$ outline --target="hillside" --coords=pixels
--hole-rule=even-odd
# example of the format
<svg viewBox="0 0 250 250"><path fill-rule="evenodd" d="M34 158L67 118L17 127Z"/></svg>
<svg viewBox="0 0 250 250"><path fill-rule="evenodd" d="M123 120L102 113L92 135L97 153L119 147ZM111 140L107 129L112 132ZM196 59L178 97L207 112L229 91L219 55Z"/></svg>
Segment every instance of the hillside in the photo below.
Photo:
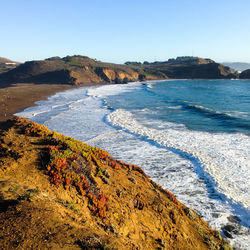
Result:
<svg viewBox="0 0 250 250"><path fill-rule="evenodd" d="M141 168L135 165L130 165L112 158L108 153L100 149L91 147L83 143L55 132L51 132L45 127L22 118L6 121L1 125L2 129L0 136L0 210L0 244L3 249L27 249L31 247L35 249L173 249L232 249L230 245L224 241L218 232L211 229L195 212L182 204L168 191L163 189L147 177Z"/></svg>
<svg viewBox="0 0 250 250"><path fill-rule="evenodd" d="M125 65L121 65L105 63L99 62L93 59L83 56L74 56L70 57L68 56L63 58L55 57L44 60L38 61L32 61L26 62L18 67L4 74L0 75L0 82L8 82L12 83L19 82L48 83L60 83L76 85L86 82L100 83L103 82L115 82L120 83L130 81L135 81L138 79L141 69L132 69ZM149 75L148 79L151 79Z"/></svg>
<svg viewBox="0 0 250 250"><path fill-rule="evenodd" d="M85 56L67 56L63 58L57 57L49 58L45 60L25 62L14 69L0 75L0 84L13 83L19 83L23 82L28 83L53 83L77 85L88 82L95 83L126 83L130 81L137 81L163 79L171 78L175 79L188 78L198 78L211 79L216 78L220 79L227 78L235 78L238 76L228 68L209 59L205 59L193 57L179 57L175 59L171 59L165 62L141 63L128 62L124 64L118 64L106 63L95 60Z"/></svg>
<svg viewBox="0 0 250 250"><path fill-rule="evenodd" d="M164 74L170 78L187 79L224 79L237 78L237 74L233 73L231 69L215 62L210 59L206 59L195 57L178 57L175 59L170 59L166 62L157 62L150 64L146 64L144 67L145 71L151 72L154 71L158 71Z"/></svg>
<svg viewBox="0 0 250 250"><path fill-rule="evenodd" d="M6 58L0 57L0 74L8 71L15 68L19 65L21 64L19 63Z"/></svg>
<svg viewBox="0 0 250 250"><path fill-rule="evenodd" d="M242 72L241 73L239 77L241 78L239 79L250 79L250 69L249 69L247 70L246 70Z"/></svg>

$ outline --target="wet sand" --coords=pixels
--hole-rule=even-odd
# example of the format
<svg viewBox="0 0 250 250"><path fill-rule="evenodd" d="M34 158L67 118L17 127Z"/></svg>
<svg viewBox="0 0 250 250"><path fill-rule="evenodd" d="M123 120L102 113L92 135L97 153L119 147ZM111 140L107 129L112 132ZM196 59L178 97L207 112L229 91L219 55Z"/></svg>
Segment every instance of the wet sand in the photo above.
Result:
<svg viewBox="0 0 250 250"><path fill-rule="evenodd" d="M100 84L86 83L79 86L75 86L63 84L39 84L23 83L21 84L14 84L8 87L0 87L0 130L1 130L3 122L12 117L16 113L21 111L26 108L34 105L34 103L40 100L46 100L48 96L55 94L55 93L69 89L87 86L102 85Z"/></svg>

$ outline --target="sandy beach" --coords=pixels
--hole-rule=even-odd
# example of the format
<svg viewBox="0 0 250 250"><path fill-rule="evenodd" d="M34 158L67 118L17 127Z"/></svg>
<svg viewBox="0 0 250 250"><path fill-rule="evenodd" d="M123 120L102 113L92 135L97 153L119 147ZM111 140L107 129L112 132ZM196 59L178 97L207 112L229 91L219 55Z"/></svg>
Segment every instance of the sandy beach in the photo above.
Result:
<svg viewBox="0 0 250 250"><path fill-rule="evenodd" d="M61 91L86 86L92 86L100 84L86 83L79 86L75 86L63 84L39 84L21 83L19 84L14 84L7 87L0 87L0 130L1 128L1 122L5 121L10 118L16 113L26 108L34 105L34 103L40 100L45 100L49 96Z"/></svg>

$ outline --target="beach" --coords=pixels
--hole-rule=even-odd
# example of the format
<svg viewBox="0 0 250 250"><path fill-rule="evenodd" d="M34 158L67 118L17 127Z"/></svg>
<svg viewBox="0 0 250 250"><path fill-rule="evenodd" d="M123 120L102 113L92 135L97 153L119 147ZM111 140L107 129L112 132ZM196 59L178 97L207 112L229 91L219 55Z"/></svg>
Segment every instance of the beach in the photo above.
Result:
<svg viewBox="0 0 250 250"><path fill-rule="evenodd" d="M90 86L101 85L96 83L85 83L78 86L69 85L63 84L42 84L22 83L18 83L8 86L0 87L0 122L6 121L8 119L12 117L15 113L19 112L24 109L29 107L34 106L35 102L42 100L46 100L48 96L50 96L58 92L74 88L78 88L84 86ZM1 123L0 126L1 129Z"/></svg>

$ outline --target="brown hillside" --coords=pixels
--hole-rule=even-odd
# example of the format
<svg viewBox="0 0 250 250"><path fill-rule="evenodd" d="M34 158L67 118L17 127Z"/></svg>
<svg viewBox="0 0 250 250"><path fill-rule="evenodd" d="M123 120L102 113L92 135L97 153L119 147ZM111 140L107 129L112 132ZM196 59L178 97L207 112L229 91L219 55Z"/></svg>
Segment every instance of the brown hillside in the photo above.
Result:
<svg viewBox="0 0 250 250"><path fill-rule="evenodd" d="M115 64L100 62L85 56L68 56L63 58L55 57L49 58L45 60L35 61L29 61L12 70L0 75L0 83L18 83L22 82L29 83L46 83L67 84L76 85L88 82L91 83L100 83L104 82L113 83L126 83L129 81L134 81L138 80L139 74L144 71L141 69L133 69L125 65ZM156 77L148 75L147 79L153 79Z"/></svg>
<svg viewBox="0 0 250 250"><path fill-rule="evenodd" d="M216 63L209 59L204 59L196 57L180 57L163 62L158 62L150 63L146 62L142 64L137 62L127 62L124 64L117 64L101 62L85 56L74 55L76 56L67 56L62 58L58 57L49 58L45 60L24 62L25 63L7 72L0 75L0 86L7 83L9 84L16 83L41 83L66 84L77 85L88 82L91 83L126 83L130 81L134 81L155 80L171 78L176 79L190 78L217 79L237 78L239 76L228 67L225 67L221 64Z"/></svg>
<svg viewBox="0 0 250 250"><path fill-rule="evenodd" d="M13 61L9 59L2 57L0 57L0 74L3 73L4 73L10 70L15 68L19 65L21 64L18 62Z"/></svg>
<svg viewBox="0 0 250 250"><path fill-rule="evenodd" d="M230 245L223 240L218 232L213 230L192 210L184 206L168 191L163 189L148 178L140 167L124 163L113 158L106 152L55 132L50 131L45 127L21 118L5 122L0 137L0 245L2 249L128 249L231 249Z"/></svg>

